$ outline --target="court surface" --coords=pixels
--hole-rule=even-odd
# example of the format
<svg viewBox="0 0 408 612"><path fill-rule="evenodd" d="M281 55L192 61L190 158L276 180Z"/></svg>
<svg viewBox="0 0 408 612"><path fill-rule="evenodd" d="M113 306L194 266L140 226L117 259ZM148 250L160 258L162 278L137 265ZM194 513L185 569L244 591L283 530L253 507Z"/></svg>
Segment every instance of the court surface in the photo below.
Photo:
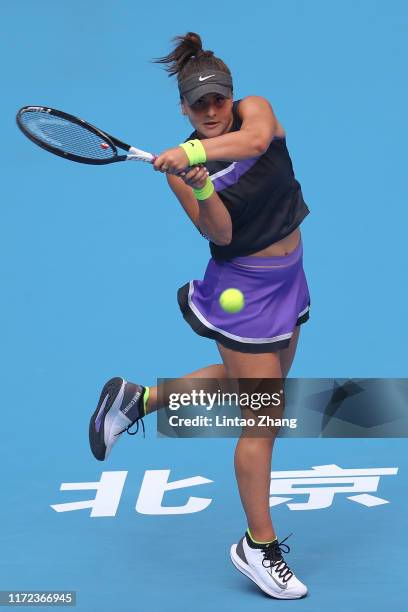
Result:
<svg viewBox="0 0 408 612"><path fill-rule="evenodd" d="M209 249L168 190L165 179L144 165L120 164L102 168L69 163L35 147L18 132L13 119L19 106L42 103L76 114L138 147L157 152L180 142L192 131L178 108L176 86L150 59L168 53L170 37L193 29L201 33L205 46L228 62L234 77L236 99L253 93L268 97L285 129L295 170L312 213L302 226L306 270L312 298L311 320L303 327L292 377L406 378L406 229L405 182L407 85L402 75L407 55L407 8L404 2L261 1L253 5L208 2L198 7L182 0L173 7L161 0L152 5L123 1L52 2L4 2L0 41L2 61L2 195L0 209L2 411L0 456L1 502L0 590L75 590L80 611L183 610L261 610L281 606L306 610L404 610L403 580L407 545L407 439L283 439L278 441L273 462L275 478L294 479L294 472L341 469L366 475L368 488L356 502L353 492L337 492L326 507L309 508L309 493L275 494L272 514L280 539L292 533L287 561L311 592L305 600L282 603L269 599L231 565L228 550L246 528L233 473L234 439L171 440L156 437L155 418L146 419L146 440L137 436L121 440L107 463L95 462L87 446L87 426L104 381L115 374L151 386L158 377L176 377L220 360L214 343L196 336L182 319L175 291L190 279L203 277ZM103 482L105 499L97 506L57 513L55 506L95 499L96 489L73 490ZM160 482L199 478L164 494L161 511L153 494ZM179 513L186 503L198 504L196 512ZM70 490L60 490L61 483L73 483Z"/></svg>

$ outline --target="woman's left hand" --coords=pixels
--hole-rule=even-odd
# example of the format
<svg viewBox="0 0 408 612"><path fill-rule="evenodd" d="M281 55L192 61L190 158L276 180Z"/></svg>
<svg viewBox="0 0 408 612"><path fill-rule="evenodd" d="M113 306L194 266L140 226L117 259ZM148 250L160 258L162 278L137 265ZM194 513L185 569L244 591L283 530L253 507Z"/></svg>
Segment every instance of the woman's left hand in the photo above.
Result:
<svg viewBox="0 0 408 612"><path fill-rule="evenodd" d="M202 165L197 165L179 174L180 178L182 178L185 183L194 189L202 189L206 184L209 173L206 167Z"/></svg>
<svg viewBox="0 0 408 612"><path fill-rule="evenodd" d="M179 146L166 150L157 157L153 165L155 170L158 171L171 174L178 174L188 169L189 165L189 161L184 149Z"/></svg>

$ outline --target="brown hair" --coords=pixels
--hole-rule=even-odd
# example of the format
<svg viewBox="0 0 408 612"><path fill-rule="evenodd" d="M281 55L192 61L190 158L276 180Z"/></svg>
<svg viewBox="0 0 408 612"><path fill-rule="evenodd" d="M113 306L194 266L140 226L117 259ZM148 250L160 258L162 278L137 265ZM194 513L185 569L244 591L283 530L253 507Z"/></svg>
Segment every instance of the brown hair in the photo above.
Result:
<svg viewBox="0 0 408 612"><path fill-rule="evenodd" d="M215 57L213 52L208 50L203 50L201 37L197 33L189 32L186 35L173 37L173 41L176 45L171 53L164 57L154 59L154 63L167 64L166 70L169 74L169 76L176 75L179 82L189 76L193 74L207 70L217 70L232 75L227 65L219 58Z"/></svg>

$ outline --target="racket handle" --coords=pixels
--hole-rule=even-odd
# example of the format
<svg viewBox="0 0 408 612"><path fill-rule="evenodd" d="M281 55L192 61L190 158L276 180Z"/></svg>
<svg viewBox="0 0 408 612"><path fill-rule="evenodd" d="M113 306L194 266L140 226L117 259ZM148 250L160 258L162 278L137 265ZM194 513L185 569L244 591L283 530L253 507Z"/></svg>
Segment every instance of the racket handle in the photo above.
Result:
<svg viewBox="0 0 408 612"><path fill-rule="evenodd" d="M154 160L158 157L152 154L132 146L128 148L128 151L127 160L142 161L150 163L154 163Z"/></svg>

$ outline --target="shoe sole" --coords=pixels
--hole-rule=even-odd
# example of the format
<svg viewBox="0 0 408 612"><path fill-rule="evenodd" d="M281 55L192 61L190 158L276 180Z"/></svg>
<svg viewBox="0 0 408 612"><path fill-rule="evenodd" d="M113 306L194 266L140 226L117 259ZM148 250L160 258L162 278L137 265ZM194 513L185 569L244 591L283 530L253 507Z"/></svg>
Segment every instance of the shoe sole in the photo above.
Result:
<svg viewBox="0 0 408 612"><path fill-rule="evenodd" d="M252 573L249 567L243 564L239 556L237 555L236 550L237 545L235 544L231 546L230 553L231 560L233 564L237 569L251 580L264 592L271 597L277 599L298 599L302 598L306 596L306 594L297 596L290 596L290 597L283 595L282 596L278 595L273 591L267 587L262 583L258 582L256 578Z"/></svg>
<svg viewBox="0 0 408 612"><path fill-rule="evenodd" d="M105 461L107 447L105 443L105 429L109 434L109 430L114 419L118 413L123 397L123 393L126 382L122 377L116 377L111 379L104 385L96 408L90 420L89 427L89 442L92 453L97 460L101 461ZM101 420L101 425L99 431L96 430L96 422L97 418ZM109 396L103 408L102 407L107 396Z"/></svg>

